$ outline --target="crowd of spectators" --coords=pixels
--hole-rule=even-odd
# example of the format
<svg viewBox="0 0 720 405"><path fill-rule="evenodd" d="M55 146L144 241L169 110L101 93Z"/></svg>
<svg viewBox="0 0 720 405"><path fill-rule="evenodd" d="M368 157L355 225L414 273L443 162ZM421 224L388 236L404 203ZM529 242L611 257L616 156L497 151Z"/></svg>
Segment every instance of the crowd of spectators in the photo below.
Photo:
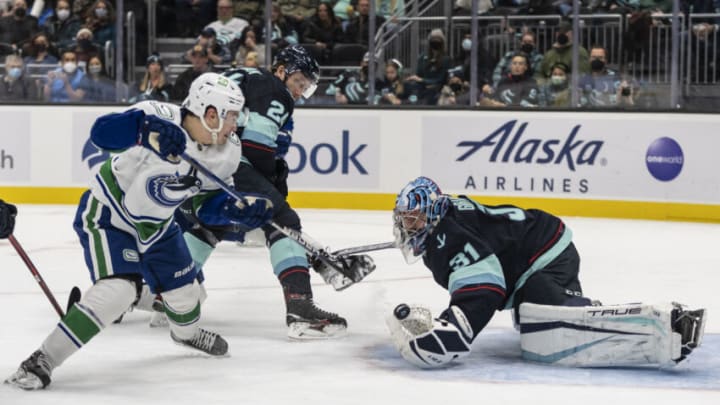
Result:
<svg viewBox="0 0 720 405"><path fill-rule="evenodd" d="M352 65L347 71L330 71L333 78L319 94L327 101L340 104L435 105L470 105L470 77L475 69L480 105L495 107L513 106L569 108L574 90L579 94L578 105L590 107L634 106L643 93L642 84L618 69L621 55L613 55L602 42L586 48L573 42L572 26L566 20L551 28L552 38L542 38L548 46L540 46L536 31L523 25L509 28L497 37L510 43L506 53L493 54L488 47L488 38L473 38L469 32L454 32L455 40L449 41L449 33L437 28L423 32L417 61L392 59L382 60L367 53L371 2L375 3L375 30L393 33L407 13L405 0L275 0L269 12L270 24L265 24L265 0L158 0L158 36L193 38L194 43L172 61L173 66L185 65L170 76L167 63L155 52L145 59L145 75L124 92L128 102L147 100L178 101L184 99L191 81L204 72L221 70L229 66L267 67L265 43L268 38L271 56L288 45L300 43L311 51L322 65ZM94 102L117 102L116 87L105 60L105 49L115 41L115 0L0 0L0 54L4 59L0 101ZM628 16L627 47L630 53L642 42L646 28L658 22L653 16L671 11L672 1L585 0L580 2L583 13L616 13ZM549 14L567 16L572 10L572 0L535 1L523 0L479 0L479 13L484 15ZM686 31L695 38L692 46L716 49L718 22L710 18L698 22ZM720 0L681 0L683 13L713 13L720 10ZM452 0L454 15L470 13L471 0ZM579 56L577 89L572 88L572 56L575 49ZM477 64L471 64L471 49L477 41ZM368 100L371 81L375 88L375 99ZM715 66L719 61L703 59L702 64ZM375 66L376 78L368 75L371 64ZM719 52L703 52L706 58Z"/></svg>

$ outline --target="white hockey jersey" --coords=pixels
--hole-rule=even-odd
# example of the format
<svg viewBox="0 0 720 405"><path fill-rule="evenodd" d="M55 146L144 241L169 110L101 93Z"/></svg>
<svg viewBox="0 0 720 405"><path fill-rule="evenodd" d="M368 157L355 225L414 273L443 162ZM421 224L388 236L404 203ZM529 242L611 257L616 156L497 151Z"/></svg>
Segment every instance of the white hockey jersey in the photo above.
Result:
<svg viewBox="0 0 720 405"><path fill-rule="evenodd" d="M189 163L182 161L177 165L164 160L148 148L138 145L129 148L113 156L93 171L90 187L92 194L105 205L111 208L113 215L111 221L114 226L136 235L138 247L142 253L165 232L173 221L173 214L178 206L190 197L220 189L214 182L194 169ZM186 153L191 156L228 184L232 184L232 177L241 159L242 151L239 137L233 133L223 145L202 145L194 141L183 129L186 135L187 143ZM180 107L172 104L154 101L145 101L134 105L130 108L144 111L146 115L154 115L179 125L182 119Z"/></svg>

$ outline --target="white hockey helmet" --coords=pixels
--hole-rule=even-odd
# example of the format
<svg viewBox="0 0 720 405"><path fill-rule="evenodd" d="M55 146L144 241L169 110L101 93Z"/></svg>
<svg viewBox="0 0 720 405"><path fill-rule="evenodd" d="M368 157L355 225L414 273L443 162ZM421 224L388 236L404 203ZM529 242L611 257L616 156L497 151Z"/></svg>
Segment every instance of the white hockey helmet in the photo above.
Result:
<svg viewBox="0 0 720 405"><path fill-rule="evenodd" d="M224 121L229 111L235 111L241 113L243 110L245 99L242 91L235 82L217 73L203 73L191 83L188 95L182 104L182 107L187 109L199 118L204 128L210 132L213 139L213 143L216 143L218 135L224 124ZM219 118L219 124L217 128L210 128L207 124L204 118L206 110L210 107L214 107L217 110Z"/></svg>

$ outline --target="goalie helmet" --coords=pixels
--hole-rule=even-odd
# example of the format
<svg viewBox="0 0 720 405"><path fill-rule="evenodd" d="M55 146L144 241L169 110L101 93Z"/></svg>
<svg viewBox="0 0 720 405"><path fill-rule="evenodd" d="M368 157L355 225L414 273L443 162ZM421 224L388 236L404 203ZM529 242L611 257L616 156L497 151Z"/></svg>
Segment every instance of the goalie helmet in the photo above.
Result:
<svg viewBox="0 0 720 405"><path fill-rule="evenodd" d="M273 72L280 66L284 66L286 74L286 78L297 72L301 72L310 81L310 85L303 93L303 97L310 98L316 89L319 78L319 65L313 56L303 47L299 45L292 45L280 50L273 62Z"/></svg>
<svg viewBox="0 0 720 405"><path fill-rule="evenodd" d="M421 176L407 184L398 194L393 212L394 232L396 243L400 248L407 262L412 263L418 260L425 251L425 243L427 236L433 228L442 218L447 210L448 201L437 184L433 180Z"/></svg>
<svg viewBox="0 0 720 405"><path fill-rule="evenodd" d="M190 87L188 95L181 105L199 118L204 128L212 134L213 143L216 143L219 131L223 128L224 122L228 112L233 111L240 113L243 109L245 99L241 90L235 82L217 73L204 73L194 80ZM217 128L210 128L206 122L204 117L206 112L209 107L214 107L217 111L219 119L219 124Z"/></svg>

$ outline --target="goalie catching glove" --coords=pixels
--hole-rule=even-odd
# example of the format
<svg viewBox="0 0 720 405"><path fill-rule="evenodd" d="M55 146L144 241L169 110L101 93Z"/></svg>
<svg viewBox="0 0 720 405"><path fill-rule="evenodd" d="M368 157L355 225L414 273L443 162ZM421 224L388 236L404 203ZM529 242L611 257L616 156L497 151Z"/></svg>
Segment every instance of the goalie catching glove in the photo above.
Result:
<svg viewBox="0 0 720 405"><path fill-rule="evenodd" d="M442 313L439 318L432 319L431 310L418 306L412 306L405 304L400 304L387 316L386 320L393 342L403 358L412 364L421 368L436 368L449 365L452 361L465 357L470 353L470 347L474 335L471 327L466 317L461 309L454 305Z"/></svg>
<svg viewBox="0 0 720 405"><path fill-rule="evenodd" d="M333 260L343 271L341 272L321 260L320 258L308 256L308 260L317 273L319 273L326 283L332 285L335 290L341 291L362 280L376 268L373 259L367 255L350 255L346 256L338 256L337 260Z"/></svg>

